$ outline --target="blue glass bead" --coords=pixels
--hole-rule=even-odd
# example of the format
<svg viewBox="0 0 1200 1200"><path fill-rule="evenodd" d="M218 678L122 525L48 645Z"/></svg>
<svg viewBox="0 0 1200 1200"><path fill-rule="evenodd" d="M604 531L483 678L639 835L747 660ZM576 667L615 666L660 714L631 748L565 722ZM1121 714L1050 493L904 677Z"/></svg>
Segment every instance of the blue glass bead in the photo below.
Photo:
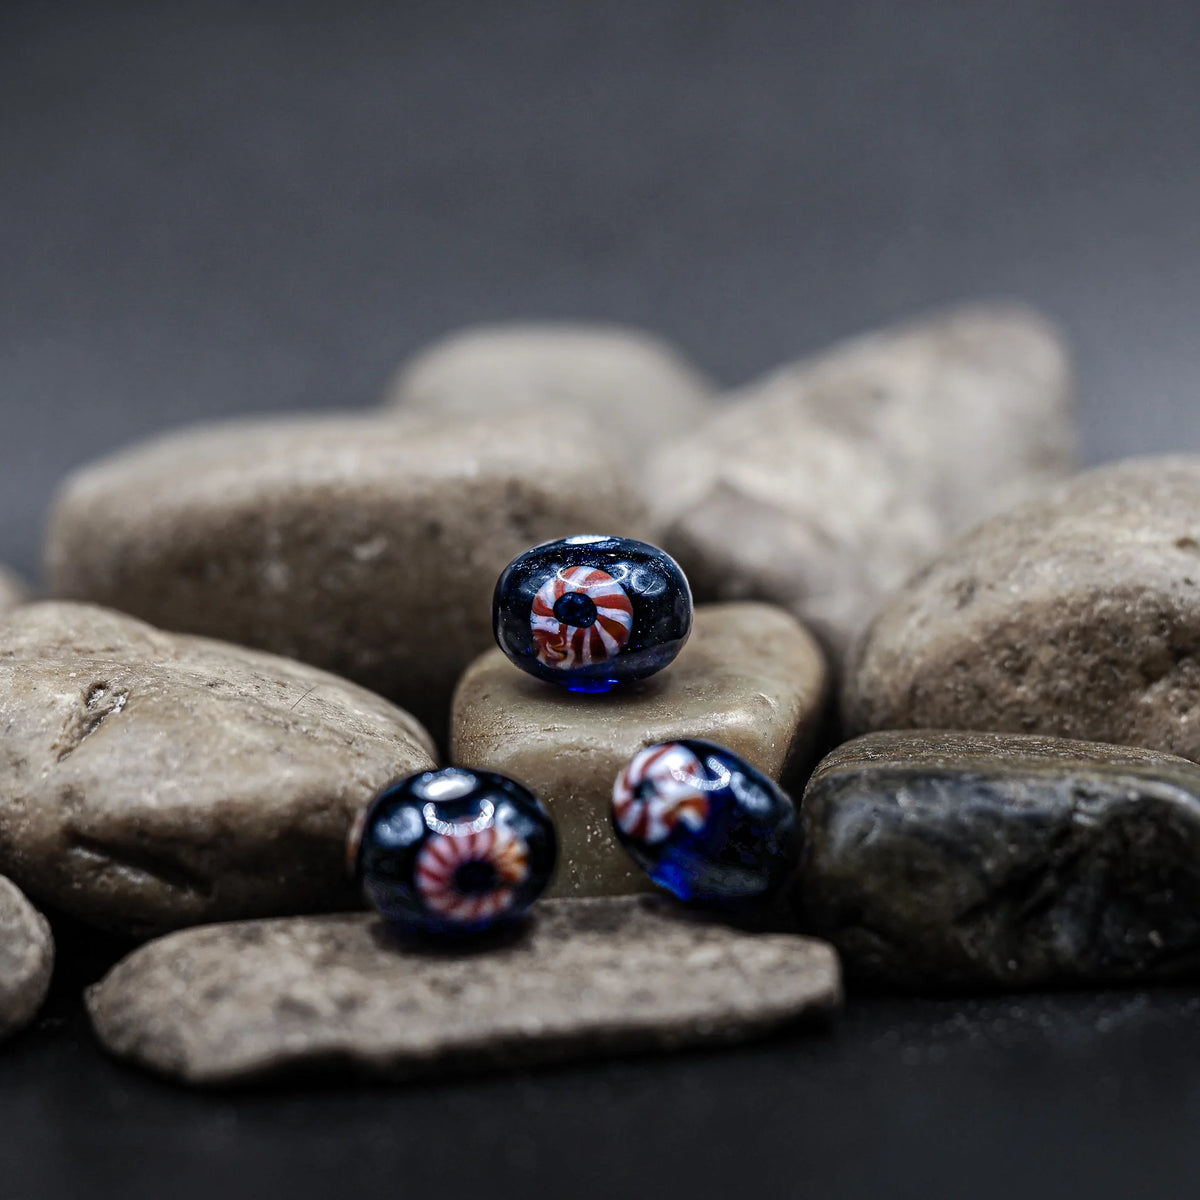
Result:
<svg viewBox="0 0 1200 1200"><path fill-rule="evenodd" d="M399 931L473 934L522 915L546 888L554 872L558 843L550 815L533 793L505 776L487 771L449 768L417 774L390 786L373 801L351 833L348 851L350 862L367 900Z"/></svg>
<svg viewBox="0 0 1200 1200"><path fill-rule="evenodd" d="M619 684L643 678L662 670L675 658L692 630L692 597L685 575L677 563L661 549L629 538L584 535L541 544L520 555L501 573L493 599L493 622L496 641L512 662L536 677L577 691L604 692Z"/></svg>
<svg viewBox="0 0 1200 1200"><path fill-rule="evenodd" d="M790 877L798 859L798 837L795 804L773 781L726 748L708 741L689 739L652 745L636 754L614 784L612 820L618 840L655 883L684 900L742 904L768 898Z"/></svg>

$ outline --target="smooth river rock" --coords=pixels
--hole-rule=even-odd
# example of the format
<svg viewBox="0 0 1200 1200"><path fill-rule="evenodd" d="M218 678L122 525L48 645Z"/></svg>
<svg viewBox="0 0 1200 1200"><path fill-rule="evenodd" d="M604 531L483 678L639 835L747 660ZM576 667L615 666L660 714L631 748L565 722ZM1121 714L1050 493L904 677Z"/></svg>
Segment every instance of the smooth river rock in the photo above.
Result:
<svg viewBox="0 0 1200 1200"><path fill-rule="evenodd" d="M841 746L817 769L802 803L804 928L833 941L852 977L917 989L1039 987L1200 978L1200 766L1153 751L1026 735L915 731L876 733Z"/></svg>
<svg viewBox="0 0 1200 1200"><path fill-rule="evenodd" d="M1071 371L1061 339L1042 319L1021 308L995 306L963 308L844 343L821 355L780 370L742 389L707 423L672 441L650 465L650 477L671 483L658 489L654 518L664 529L663 544L685 567L698 600L759 598L785 606L815 629L838 664L881 600L938 550L952 533L1062 478L1074 465Z"/></svg>
<svg viewBox="0 0 1200 1200"><path fill-rule="evenodd" d="M470 423L416 413L403 418L294 418L193 430L144 445L80 471L66 483L52 518L47 551L48 576L54 595L117 607L160 626L258 647L336 672L390 698L418 716L438 738L444 737L452 688L465 666L492 643L490 604L497 576L512 557L538 542L582 532L642 535L643 505L621 461L592 444L587 422L569 415L548 424L527 413L508 413Z"/></svg>
<svg viewBox="0 0 1200 1200"><path fill-rule="evenodd" d="M188 636L165 634L131 618L90 606L49 602L25 606L0 617L0 868L38 902L104 928L139 937L204 921L326 910L356 903L344 866L344 840L356 814L389 780L433 765L432 742L414 719L373 694L324 672L266 654Z"/></svg>
<svg viewBox="0 0 1200 1200"><path fill-rule="evenodd" d="M0 612L14 607L27 601L28 594L23 582L14 574L0 565Z"/></svg>
<svg viewBox="0 0 1200 1200"><path fill-rule="evenodd" d="M827 670L815 640L786 612L768 605L750 602L696 607L694 631L673 666L653 677L603 695L576 694L529 677L495 649L477 660L464 675L454 698L451 757L460 764L500 771L526 783L551 809L559 831L560 862L550 895L595 896L650 889L649 881L620 847L612 831L610 810L613 781L632 756L645 745L681 737L705 738L725 745L786 786L800 786L822 723L827 693Z"/></svg>
<svg viewBox="0 0 1200 1200"><path fill-rule="evenodd" d="M469 418L541 407L544 420L553 422L561 411L574 409L592 418L600 435L613 439L625 453L640 459L648 450L675 437L707 414L715 386L666 342L642 331L601 324L560 323L491 324L459 331L423 351L401 370L391 386L387 402L403 409L420 409Z"/></svg>
<svg viewBox="0 0 1200 1200"><path fill-rule="evenodd" d="M807 1015L830 1012L841 1001L838 963L829 946L790 934L750 934L697 918L651 898L540 903L518 935L472 947L431 947L392 940L374 915L339 915L231 924L186 931L149 944L122 961L86 998L94 1028L109 1051L165 1075L194 1084L244 1083L285 1073L337 1069L393 1079L617 1052L749 1039Z"/></svg>
<svg viewBox="0 0 1200 1200"><path fill-rule="evenodd" d="M1200 760L1200 456L1132 460L1082 474L1039 500L988 521L962 537L885 605L857 651L846 682L844 713L851 731L919 727L1027 732L1149 747Z"/></svg>
<svg viewBox="0 0 1200 1200"><path fill-rule="evenodd" d="M54 944L49 923L29 902L17 887L0 876L0 1040L9 1036L31 1023L40 1008L50 985L54 962Z"/></svg>

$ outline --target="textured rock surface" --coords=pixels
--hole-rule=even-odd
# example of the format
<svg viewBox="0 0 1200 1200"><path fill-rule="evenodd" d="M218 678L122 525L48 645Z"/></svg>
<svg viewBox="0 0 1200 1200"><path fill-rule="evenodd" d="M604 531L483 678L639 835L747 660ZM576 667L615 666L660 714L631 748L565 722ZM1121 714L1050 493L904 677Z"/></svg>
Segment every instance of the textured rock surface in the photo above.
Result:
<svg viewBox="0 0 1200 1200"><path fill-rule="evenodd" d="M17 1032L35 1017L49 988L54 962L54 944L49 924L10 881L0 876L0 1039Z"/></svg>
<svg viewBox="0 0 1200 1200"><path fill-rule="evenodd" d="M807 847L803 869L805 927L830 939L841 952L849 975L912 987L1023 987L1195 977L1200 974L1200 768L1186 760L1149 751L1033 736L916 731L876 733L842 746L819 766L802 803L802 821Z"/></svg>
<svg viewBox="0 0 1200 1200"><path fill-rule="evenodd" d="M299 1068L343 1068L392 1078L626 1050L747 1039L808 1013L831 1010L841 999L836 955L824 944L787 934L749 934L690 917L651 898L551 902L537 906L520 936L472 950L429 949L393 942L373 915L341 915L212 926L171 936L137 950L88 993L88 1006L96 1032L112 1052L191 1083L212 1084L251 1080Z"/></svg>
<svg viewBox="0 0 1200 1200"><path fill-rule="evenodd" d="M345 875L344 841L355 814L386 781L431 765L431 742L415 720L371 693L326 673L269 655L192 637L164 634L136 620L89 606L43 602L0 616L0 868L35 899L94 924L137 935L208 920L320 910L355 902Z"/></svg>
<svg viewBox="0 0 1200 1200"><path fill-rule="evenodd" d="M4 568L0 566L0 612L25 602L28 597L26 589L21 581L13 574Z"/></svg>
<svg viewBox="0 0 1200 1200"><path fill-rule="evenodd" d="M733 395L732 404L690 435L675 440L651 465L651 476L672 481L658 492L656 520L665 527L664 544L683 563L698 599L760 598L785 606L810 624L839 659L881 599L937 550L951 533L1063 476L1073 463L1070 370L1062 344L1048 325L1022 309L998 307L966 308L846 343L821 356L781 370Z"/></svg>
<svg viewBox="0 0 1200 1200"><path fill-rule="evenodd" d="M463 427L454 420L416 414L402 419L308 418L192 430L127 452L76 474L67 484L52 520L47 556L50 583L55 595L110 605L162 626L256 646L334 671L398 702L443 736L454 682L468 663L491 644L490 601L497 576L511 558L537 541L584 532L640 533L641 504L622 464L593 447L588 424L566 416L549 424L530 414L507 414Z"/></svg>
<svg viewBox="0 0 1200 1200"><path fill-rule="evenodd" d="M786 612L763 604L743 603L698 607L692 636L673 666L655 677L605 695L578 695L528 677L495 650L477 660L463 677L454 701L452 755L457 763L501 771L527 784L552 810L559 830L560 864L551 895L596 896L646 889L651 885L615 841L609 814L613 782L631 757L643 746L679 737L706 738L726 745L771 777L793 786L805 767L822 719L828 679L823 658L814 640Z"/></svg>
<svg viewBox="0 0 1200 1200"><path fill-rule="evenodd" d="M393 405L475 418L533 407L582 410L595 422L598 432L615 440L626 453L640 457L650 448L677 435L705 414L714 389L710 382L665 342L636 330L598 324L518 323L471 328L450 336L422 352L397 375L388 398Z"/></svg>
<svg viewBox="0 0 1200 1200"><path fill-rule="evenodd" d="M860 646L847 678L845 715L852 730L929 727L1030 732L1150 747L1200 760L1200 457L1130 460L1081 475L1041 499L986 522L962 538L885 605Z"/></svg>

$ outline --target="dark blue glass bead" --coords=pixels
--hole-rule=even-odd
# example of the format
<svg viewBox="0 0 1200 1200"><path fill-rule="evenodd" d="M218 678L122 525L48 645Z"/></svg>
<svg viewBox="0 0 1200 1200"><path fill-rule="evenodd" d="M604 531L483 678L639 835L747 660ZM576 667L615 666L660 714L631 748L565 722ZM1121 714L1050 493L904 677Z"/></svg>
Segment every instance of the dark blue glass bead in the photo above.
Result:
<svg viewBox="0 0 1200 1200"><path fill-rule="evenodd" d="M531 792L507 777L488 771L451 768L414 775L388 787L369 806L351 834L348 851L351 864L365 896L389 924L400 930L431 933L475 933L523 914L545 889L553 875L557 852L556 832L547 810Z"/></svg>
<svg viewBox="0 0 1200 1200"><path fill-rule="evenodd" d="M492 621L497 642L512 662L536 677L577 691L604 692L617 685L650 676L666 667L676 656L691 632L693 599L685 576L678 564L661 549L633 539L586 534L543 544L524 552L503 571L495 589Z"/></svg>
<svg viewBox="0 0 1200 1200"><path fill-rule="evenodd" d="M723 903L745 903L769 898L790 877L799 856L795 803L773 781L725 747L707 741L690 739L657 744L640 751L620 774L613 788L613 826L620 842L654 882L683 899Z"/></svg>

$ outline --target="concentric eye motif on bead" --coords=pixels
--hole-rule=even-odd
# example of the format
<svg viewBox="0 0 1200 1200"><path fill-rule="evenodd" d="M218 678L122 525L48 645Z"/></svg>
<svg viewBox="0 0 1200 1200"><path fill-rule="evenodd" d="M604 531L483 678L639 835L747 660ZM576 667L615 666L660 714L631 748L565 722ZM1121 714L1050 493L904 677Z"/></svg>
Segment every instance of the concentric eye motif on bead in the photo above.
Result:
<svg viewBox="0 0 1200 1200"><path fill-rule="evenodd" d="M683 899L730 904L759 903L774 894L793 874L798 857L795 805L774 782L724 746L695 739L683 739L649 747L637 753L616 779L613 792L613 827L619 841L653 881Z"/></svg>
<svg viewBox="0 0 1200 1200"><path fill-rule="evenodd" d="M452 920L472 923L497 916L511 908L518 888L528 878L530 866L529 850L524 840L505 830L491 827L475 833L469 824L449 834L432 834L422 847L416 862L416 883L426 904L431 910Z"/></svg>
<svg viewBox="0 0 1200 1200"><path fill-rule="evenodd" d="M653 546L627 538L581 535L537 546L514 559L500 576L493 599L493 623L497 643L513 663L537 677L577 691L605 691L622 683L647 677L664 668L675 658L690 633L692 618L691 592L682 570L668 554Z"/></svg>
<svg viewBox="0 0 1200 1200"><path fill-rule="evenodd" d="M552 878L557 852L556 834L549 814L533 794L511 779L493 772L448 768L416 775L391 786L378 796L350 834L348 850L365 895L389 924L401 930L437 933L472 933L520 915L537 899Z"/></svg>
<svg viewBox="0 0 1200 1200"><path fill-rule="evenodd" d="M531 627L539 661L552 669L567 670L603 662L616 656L627 644L633 623L633 607L628 595L612 576L600 569L583 566L555 571L535 594L531 610Z"/></svg>
<svg viewBox="0 0 1200 1200"><path fill-rule="evenodd" d="M708 816L707 781L702 763L687 747L677 743L666 743L641 750L621 773L614 786L613 801L614 817L618 827L628 836L652 846L665 840L680 821L694 831L702 828Z"/></svg>

